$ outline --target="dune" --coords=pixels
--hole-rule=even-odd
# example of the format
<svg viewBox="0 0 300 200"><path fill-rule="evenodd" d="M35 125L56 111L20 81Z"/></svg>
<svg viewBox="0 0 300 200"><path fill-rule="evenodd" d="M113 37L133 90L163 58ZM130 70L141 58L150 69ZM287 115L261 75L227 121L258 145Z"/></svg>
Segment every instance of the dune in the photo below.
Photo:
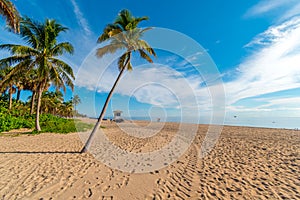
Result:
<svg viewBox="0 0 300 200"><path fill-rule="evenodd" d="M82 139L87 135L83 133L59 134L47 133L36 135L23 135L15 137L9 136L0 136L0 199L110 199L193 199L300 199L300 131L293 130L225 126L217 143L211 152L203 158L199 158L199 152L208 127L207 125L199 125L196 137L184 153L172 163L162 168L145 173L131 173L108 167L89 153L79 154L82 147ZM103 131L113 144L129 152L140 153L145 153L161 149L174 138L179 125L175 123L151 123L141 122L127 122L119 126L115 123L105 122ZM148 130L145 134L140 130ZM132 126L137 123L138 128Z"/></svg>

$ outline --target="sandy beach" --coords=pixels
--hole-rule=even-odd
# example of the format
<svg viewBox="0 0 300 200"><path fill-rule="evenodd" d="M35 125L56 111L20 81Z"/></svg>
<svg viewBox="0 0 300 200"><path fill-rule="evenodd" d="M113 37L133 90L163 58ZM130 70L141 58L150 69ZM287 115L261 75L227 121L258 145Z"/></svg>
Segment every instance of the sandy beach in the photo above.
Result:
<svg viewBox="0 0 300 200"><path fill-rule="evenodd" d="M146 173L129 173L109 168L89 153L80 154L82 142L78 133L64 134L53 134L47 133L36 135L0 136L0 199L6 200L15 199L87 199L107 200L124 199L255 199L300 199L300 131L276 129L225 126L219 139L213 150L205 158L199 158L198 153L208 127L207 125L199 125L195 140L179 159L164 168ZM121 148L131 152L146 152L161 148L173 138L178 128L178 123L166 123L158 133L150 137L144 138L139 138L123 133L115 123L104 122L104 132L110 141ZM134 131L129 122L125 123L127 130ZM139 126L143 127L147 126L147 122L136 122Z"/></svg>

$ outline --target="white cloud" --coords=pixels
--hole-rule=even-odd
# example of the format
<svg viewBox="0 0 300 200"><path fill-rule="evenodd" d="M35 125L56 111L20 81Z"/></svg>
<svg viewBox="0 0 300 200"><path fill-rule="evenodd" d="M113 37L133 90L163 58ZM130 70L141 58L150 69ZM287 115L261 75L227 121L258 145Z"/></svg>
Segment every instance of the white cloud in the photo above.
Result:
<svg viewBox="0 0 300 200"><path fill-rule="evenodd" d="M278 0L272 1L268 0L265 0L261 1L250 9L248 11L246 14L246 16L249 16L260 15L264 13L269 12L272 10L284 5L288 3L290 1L288 0Z"/></svg>
<svg viewBox="0 0 300 200"><path fill-rule="evenodd" d="M267 0L263 0L251 8L246 12L245 17L249 17L258 16L268 13L274 14L275 13L280 13L277 17L278 22L281 22L295 16L300 14L300 2L297 0L272 0L274 1Z"/></svg>
<svg viewBox="0 0 300 200"><path fill-rule="evenodd" d="M291 32L295 31L295 29L299 28L300 24L300 18L298 17L296 17L292 19L285 22L281 24L276 26L272 26L269 28L264 32L255 37L251 42L246 45L245 46L245 47L249 47L259 45L259 46L264 45L269 45L282 40L288 37Z"/></svg>
<svg viewBox="0 0 300 200"><path fill-rule="evenodd" d="M279 117L284 117L288 118L291 117L295 117L299 118L300 104L299 105L300 99L299 97L284 97L286 98L278 97L271 97L269 98L260 98L254 99L257 103L261 103L263 105L255 106L248 106L244 105L234 106L231 105L227 106L227 112L230 116L234 115L243 116L247 118L249 118L249 116L254 117L270 117L274 118Z"/></svg>
<svg viewBox="0 0 300 200"><path fill-rule="evenodd" d="M296 16L300 14L300 2L298 1L297 0L297 4L294 5L289 9L285 12L283 16L279 18L279 21L285 21L283 20L288 19L292 17Z"/></svg>
<svg viewBox="0 0 300 200"><path fill-rule="evenodd" d="M165 108L178 109L178 112L184 112L186 116L194 116L196 120L199 115L198 110L200 110L203 116L210 116L213 108L212 102L213 103L219 104L222 99L224 105L224 98L217 97L218 101L211 101L212 93L217 94L216 90L219 86L213 85L215 86L206 87L200 75L194 73L198 71L194 68L194 72L188 75L173 68L173 66L160 64L143 64L145 65L134 66L134 70L130 72L126 72L122 77L114 93L116 93L124 96L124 101L126 101L127 97L134 97L139 102ZM108 54L102 59L98 59L92 55L85 61L79 71L78 77L76 79L76 85L83 87L96 92L109 92L120 71L117 70L113 56ZM207 82L211 81L208 76ZM175 58L170 58L172 62Z"/></svg>
<svg viewBox="0 0 300 200"><path fill-rule="evenodd" d="M177 71L167 66L156 64L144 64L146 65L137 66L133 71L125 73L121 79L115 92L122 95L133 96L140 102L165 107L176 107L180 104L181 107L187 106L191 106L194 97L194 100L198 96L202 98L208 98L209 96L206 90L200 87L200 83L203 81L200 77L193 76L185 77ZM80 74L76 80L76 84L100 92L108 92L111 88L118 74L115 66L111 66L105 69L103 68L98 68L94 70L89 69L85 70L84 68L79 71ZM99 66L100 64L96 60L90 62L89 66ZM192 106L197 106L196 104Z"/></svg>
<svg viewBox="0 0 300 200"><path fill-rule="evenodd" d="M300 36L300 17L295 17L279 25L271 27L263 33L259 35L251 42L247 46L255 47L255 50L253 54L247 58L239 65L238 69L239 73L238 78L230 82L226 83L227 104L232 111L233 109L232 105L240 100L247 98L259 96L265 94L291 89L300 87ZM258 107L252 109L261 109L266 107ZM277 103L279 105L278 101L273 100L273 104ZM288 100L283 103L289 104ZM299 107L299 103L297 107L295 104L295 108ZM266 106L271 105L269 102Z"/></svg>
<svg viewBox="0 0 300 200"><path fill-rule="evenodd" d="M76 1L74 0L70 0L74 8L74 12L79 23L82 28L87 36L91 35L91 31L87 21L84 17Z"/></svg>
<svg viewBox="0 0 300 200"><path fill-rule="evenodd" d="M258 106L258 108L270 108L274 109L274 107L278 107L276 108L283 110L292 109L292 110L296 109L300 110L300 97L291 97L287 98L273 98L265 99L263 100L268 102L267 103L261 106Z"/></svg>
<svg viewBox="0 0 300 200"><path fill-rule="evenodd" d="M296 103L299 98L282 98L281 99L272 98L265 102L261 102L261 106L254 105L250 106L236 106L235 103L248 98L258 97L262 95L296 88L300 88L300 17L293 17L279 24L270 27L264 32L257 36L245 46L252 49L253 53L241 62L237 69L236 78L224 84L225 85L227 100L227 108L229 112L269 112L275 110L299 110L300 105ZM184 107L192 113L197 107L203 111L211 111L215 105L222 101L222 95L219 99L215 95L212 100L210 92L219 90L221 87L215 83L215 75L211 78L206 74L205 80L200 79L200 74L193 73L193 67L187 63L202 65L196 58L202 54L202 51L188 57L185 61L179 62L172 56L166 58L167 65L144 65L135 67L133 71L125 74L121 80L115 92L123 95L134 96L139 102L146 103L158 106L175 108ZM80 85L86 87L92 90L96 89L100 92L108 92L118 74L118 69L114 66L104 69L107 66L112 62L113 58L108 59L101 59L101 63L97 60L90 59L86 65L95 67L80 72L85 75L75 81ZM266 12L275 8L283 4L281 4L272 5L264 8ZM203 86L203 81L211 87L208 88ZM190 100L196 98L196 103Z"/></svg>

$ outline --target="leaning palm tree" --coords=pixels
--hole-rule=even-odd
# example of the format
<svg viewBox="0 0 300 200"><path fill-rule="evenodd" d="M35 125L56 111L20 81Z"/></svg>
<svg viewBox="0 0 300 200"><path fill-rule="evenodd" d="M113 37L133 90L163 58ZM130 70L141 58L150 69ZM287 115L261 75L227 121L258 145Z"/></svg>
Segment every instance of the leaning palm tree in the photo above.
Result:
<svg viewBox="0 0 300 200"><path fill-rule="evenodd" d="M100 58L108 53L114 53L119 50L125 50L126 52L120 56L118 62L119 74L113 86L108 95L100 115L86 143L81 152L86 152L89 148L93 139L94 135L99 128L102 120L106 111L108 104L115 89L122 75L126 69L130 71L132 68L131 60L133 52L139 52L140 57L152 63L153 62L150 55L156 56L155 52L151 47L146 41L141 39L144 32L151 28L138 28L138 24L142 21L148 19L148 17L136 17L132 16L130 12L126 9L121 11L116 19L113 24L109 24L105 27L103 32L98 39L97 43L101 43L105 41L109 41L109 44L103 47L97 49L97 56Z"/></svg>
<svg viewBox="0 0 300 200"><path fill-rule="evenodd" d="M14 32L18 32L20 31L19 24L21 18L19 13L12 2L8 0L0 0L0 14L3 15L6 20L6 21L9 26Z"/></svg>
<svg viewBox="0 0 300 200"><path fill-rule="evenodd" d="M42 93L48 86L49 82L58 88L63 88L64 92L66 89L66 85L70 86L73 90L73 79L75 79L72 68L68 64L57 58L65 53L73 54L73 46L67 42L57 43L57 38L61 32L67 31L67 28L59 24L54 20L46 19L44 23L35 22L28 18L25 18L20 25L21 30L20 30L22 38L27 42L28 46L12 44L6 44L0 45L0 49L6 49L11 52L12 56L0 60L0 66L6 63L14 64L14 68L7 77L8 78L14 74L21 70L30 70L35 69L37 74L36 79L36 92L37 96L36 113L36 120L35 127L37 131L41 131L39 121ZM5 78L2 82L6 82Z"/></svg>

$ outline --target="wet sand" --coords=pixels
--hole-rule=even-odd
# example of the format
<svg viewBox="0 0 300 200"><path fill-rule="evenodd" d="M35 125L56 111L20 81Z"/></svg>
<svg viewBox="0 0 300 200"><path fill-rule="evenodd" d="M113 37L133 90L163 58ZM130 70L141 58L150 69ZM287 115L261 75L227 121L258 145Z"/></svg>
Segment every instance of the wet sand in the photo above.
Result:
<svg viewBox="0 0 300 200"><path fill-rule="evenodd" d="M241 127L225 126L216 145L210 153L204 158L199 157L200 146L205 136L208 127L200 124L196 136L193 142L180 158L171 164L161 169L145 173L130 173L110 168L96 159L89 153L79 154L82 147L82 142L80 138L85 137L76 133L66 134L56 134L46 133L37 135L5 136L0 136L0 199L109 199L216 199L300 199L300 131L276 129ZM161 148L170 142L178 130L178 123L166 123L161 130L150 137L137 137L126 134L114 123L104 122L104 132L109 140L119 147L127 151L139 153L153 151ZM136 128L131 127L131 123L125 123L122 127L133 134ZM147 127L147 122L136 122L141 127Z"/></svg>

